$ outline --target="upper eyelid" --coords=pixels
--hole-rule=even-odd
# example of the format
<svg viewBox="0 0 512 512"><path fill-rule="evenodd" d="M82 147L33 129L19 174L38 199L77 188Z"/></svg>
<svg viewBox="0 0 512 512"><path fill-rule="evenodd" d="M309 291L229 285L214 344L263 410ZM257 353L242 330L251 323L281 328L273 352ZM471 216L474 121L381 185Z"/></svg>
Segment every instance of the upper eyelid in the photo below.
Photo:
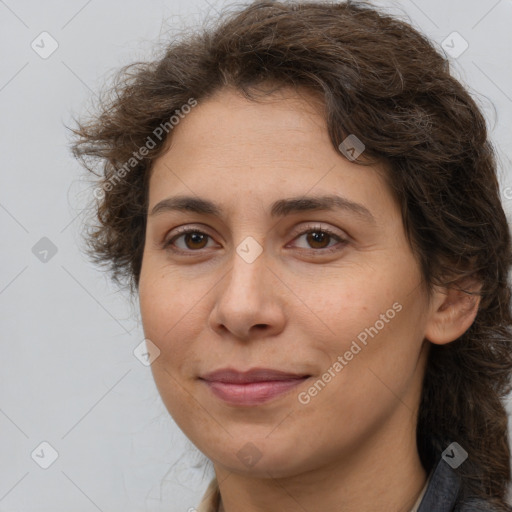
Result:
<svg viewBox="0 0 512 512"><path fill-rule="evenodd" d="M298 234L303 234L309 230L317 229L323 231L329 232L330 234L338 236L342 238L347 236L344 231L339 228L327 226L322 225L316 221L308 223L306 226L302 225L295 227L292 232ZM341 233L337 232L341 231Z"/></svg>
<svg viewBox="0 0 512 512"><path fill-rule="evenodd" d="M340 228L322 225L320 221L303 221L297 226L292 229L292 233L301 233L305 230L311 229L315 229L330 231L341 231L339 236L343 236L346 232ZM174 234L179 234L184 231L204 231L205 234L210 234L209 232L211 228L205 225L201 224L185 224L176 227L166 233L166 237L171 231L178 231Z"/></svg>

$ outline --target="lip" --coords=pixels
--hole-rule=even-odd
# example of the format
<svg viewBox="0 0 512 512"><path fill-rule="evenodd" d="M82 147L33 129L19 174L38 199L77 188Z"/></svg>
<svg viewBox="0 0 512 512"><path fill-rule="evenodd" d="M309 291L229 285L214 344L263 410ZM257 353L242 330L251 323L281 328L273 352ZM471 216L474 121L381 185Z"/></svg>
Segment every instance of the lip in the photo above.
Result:
<svg viewBox="0 0 512 512"><path fill-rule="evenodd" d="M291 373L272 369L256 368L245 371L238 371L227 367L204 375L200 379L206 384L215 396L232 405L243 406L255 406L269 401L286 393L306 380L310 375Z"/></svg>
<svg viewBox="0 0 512 512"><path fill-rule="evenodd" d="M263 368L253 368L245 371L241 371L230 368L224 368L206 374L201 377L202 380L235 384L243 384L268 381L280 381L301 378L306 376L306 374L301 374L286 372L279 370Z"/></svg>

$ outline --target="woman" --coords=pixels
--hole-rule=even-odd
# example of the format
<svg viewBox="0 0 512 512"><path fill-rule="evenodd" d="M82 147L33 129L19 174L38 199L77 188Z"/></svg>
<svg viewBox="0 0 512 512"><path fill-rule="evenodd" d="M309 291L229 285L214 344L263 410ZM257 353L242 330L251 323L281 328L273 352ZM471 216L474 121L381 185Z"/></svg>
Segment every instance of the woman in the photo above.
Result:
<svg viewBox="0 0 512 512"><path fill-rule="evenodd" d="M215 26L171 44L159 60L126 68L95 119L78 125L75 155L95 158L103 165L102 186L95 191L99 224L89 237L92 258L108 265L115 280L127 278L138 295L153 376L166 408L189 439L213 462L215 476L198 510L207 511L446 511L509 510L505 497L510 475L507 417L503 404L511 372L510 295L507 277L511 261L509 229L500 201L494 154L481 112L430 42L407 24L362 4L256 2L220 19Z"/></svg>

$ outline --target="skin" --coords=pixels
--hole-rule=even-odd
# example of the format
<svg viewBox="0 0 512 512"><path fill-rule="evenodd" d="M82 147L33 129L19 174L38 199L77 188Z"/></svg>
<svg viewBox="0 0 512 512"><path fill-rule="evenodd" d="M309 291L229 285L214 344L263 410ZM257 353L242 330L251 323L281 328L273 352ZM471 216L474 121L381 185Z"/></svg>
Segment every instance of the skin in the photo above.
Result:
<svg viewBox="0 0 512 512"><path fill-rule="evenodd" d="M159 348L160 356L152 363L153 376L166 408L184 433L213 462L225 512L320 510L326 512L409 511L428 478L420 463L414 433L429 343L449 343L468 329L477 313L478 299L468 300L457 292L439 288L428 294L416 259L405 235L399 208L383 178L384 168L360 166L343 157L331 144L318 101L307 93L283 89L261 102L251 102L228 88L197 105L173 130L171 147L154 162L149 185L149 212L163 199L184 194L216 201L225 212L220 216L184 211L163 211L149 215L139 287L141 313L145 336ZM198 376L227 366L241 371L260 366L312 376L298 387L262 405L247 407L230 406L215 396ZM270 217L270 205L279 199L334 193L362 206L371 213L373 220L346 209L296 212L279 219ZM297 400L350 348L353 341L398 302L402 309L354 356L306 405ZM250 264L235 250L250 235L264 251ZM173 240L178 226L192 227L209 236L198 239L182 235L165 248L163 242ZM305 232L312 227L332 230L343 242L328 236L316 239ZM250 449L261 458L251 466L236 454Z"/></svg>

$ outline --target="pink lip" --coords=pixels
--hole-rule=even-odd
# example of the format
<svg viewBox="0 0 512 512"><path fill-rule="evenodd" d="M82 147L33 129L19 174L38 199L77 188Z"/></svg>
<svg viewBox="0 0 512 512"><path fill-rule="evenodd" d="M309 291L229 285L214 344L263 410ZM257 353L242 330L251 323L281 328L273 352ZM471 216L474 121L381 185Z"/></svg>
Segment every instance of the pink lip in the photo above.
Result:
<svg viewBox="0 0 512 512"><path fill-rule="evenodd" d="M246 406L257 405L268 401L288 391L303 382L310 375L303 375L283 372L276 370L255 368L245 372L241 372L231 369L222 369L202 376L201 380L205 381L211 391L219 398L233 405Z"/></svg>

